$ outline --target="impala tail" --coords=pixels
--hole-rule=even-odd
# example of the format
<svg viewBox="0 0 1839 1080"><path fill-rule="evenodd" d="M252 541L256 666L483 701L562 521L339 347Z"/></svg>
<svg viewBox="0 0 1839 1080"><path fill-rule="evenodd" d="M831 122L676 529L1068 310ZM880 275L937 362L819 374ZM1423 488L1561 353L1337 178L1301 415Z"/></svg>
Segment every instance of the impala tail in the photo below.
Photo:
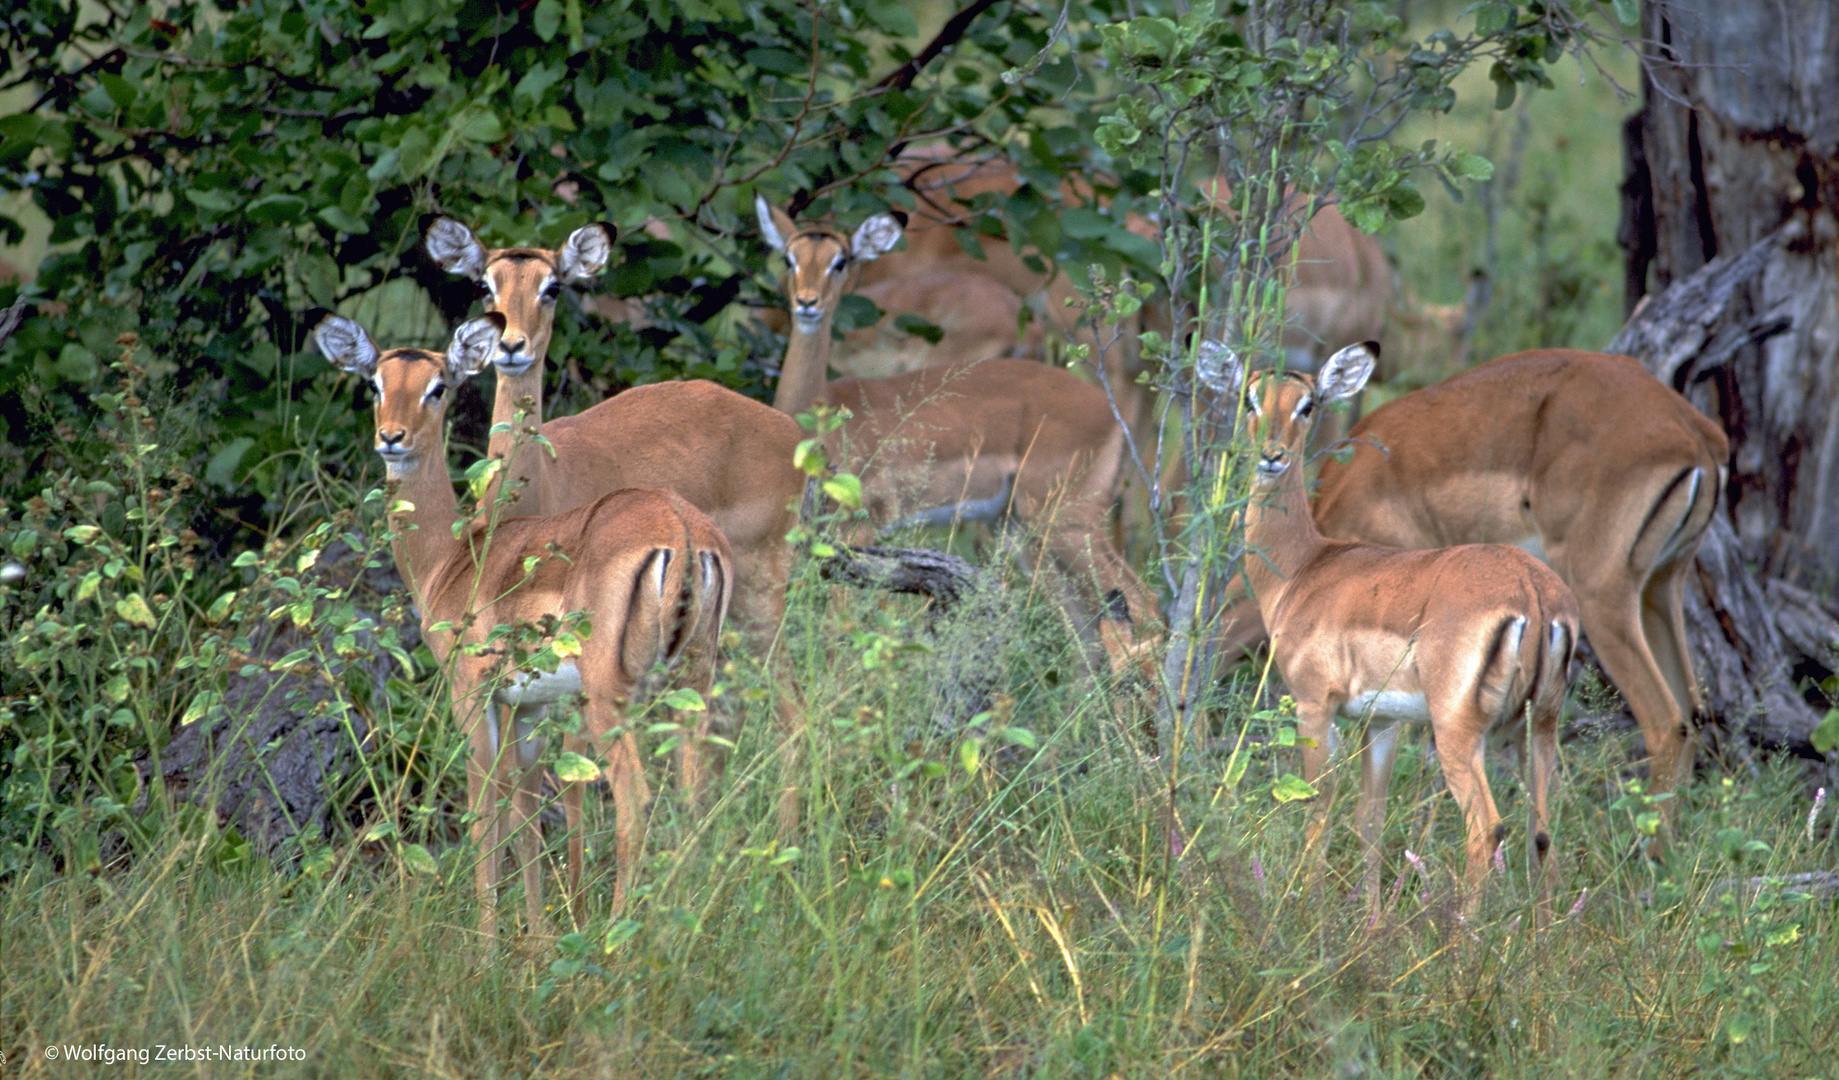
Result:
<svg viewBox="0 0 1839 1080"><path fill-rule="evenodd" d="M1488 637L1477 692L1481 709L1491 720L1491 727L1506 724L1523 715L1529 702L1537 713L1544 714L1557 708L1568 683L1568 668L1577 640L1576 615L1550 609L1556 605L1535 603L1530 614L1504 615Z"/></svg>
<svg viewBox="0 0 1839 1080"><path fill-rule="evenodd" d="M1631 570L1645 576L1662 566L1672 564L1688 552L1696 550L1698 542L1709 525L1721 493L1722 469L1701 464L1678 470L1653 501L1630 550Z"/></svg>
<svg viewBox="0 0 1839 1080"><path fill-rule="evenodd" d="M632 583L632 593L620 656L627 675L636 682L660 665L676 666L689 652L712 658L728 606L731 590L729 567L718 552L694 544L687 526L681 547L655 547L644 555Z"/></svg>

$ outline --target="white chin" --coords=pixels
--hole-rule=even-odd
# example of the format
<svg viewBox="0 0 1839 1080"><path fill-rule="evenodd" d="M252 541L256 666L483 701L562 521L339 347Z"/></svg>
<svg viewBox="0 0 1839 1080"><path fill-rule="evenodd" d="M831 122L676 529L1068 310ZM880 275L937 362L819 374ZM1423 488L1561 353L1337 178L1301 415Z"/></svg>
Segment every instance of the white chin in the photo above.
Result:
<svg viewBox="0 0 1839 1080"><path fill-rule="evenodd" d="M526 374L534 364L534 358L526 357L521 357L514 360L495 360L494 364L501 374L514 377Z"/></svg>
<svg viewBox="0 0 1839 1080"><path fill-rule="evenodd" d="M814 332L820 328L824 320L822 313L808 316L801 314L794 315L794 320L800 330L804 332Z"/></svg>

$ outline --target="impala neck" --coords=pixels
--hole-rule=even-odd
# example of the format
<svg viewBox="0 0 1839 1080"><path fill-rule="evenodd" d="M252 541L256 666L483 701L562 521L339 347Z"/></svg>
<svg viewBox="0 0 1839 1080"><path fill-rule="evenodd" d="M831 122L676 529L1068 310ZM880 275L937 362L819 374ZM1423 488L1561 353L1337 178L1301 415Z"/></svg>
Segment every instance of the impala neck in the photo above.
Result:
<svg viewBox="0 0 1839 1080"><path fill-rule="evenodd" d="M1269 626L1273 610L1289 583L1317 552L1324 541L1313 520L1306 490L1302 456L1299 452L1274 488L1255 487L1246 511L1244 571Z"/></svg>
<svg viewBox="0 0 1839 1080"><path fill-rule="evenodd" d="M443 436L409 469L390 478L394 490L386 495L391 508L400 502L411 503L414 509L389 513L389 523L395 535L391 547L398 569L410 587L425 620L429 614L426 589L436 571L450 559L462 544L454 535L453 527L458 518L458 504L448 472L443 420Z"/></svg>
<svg viewBox="0 0 1839 1080"><path fill-rule="evenodd" d="M775 410L794 415L805 411L824 396L827 385L827 375L830 352L833 311L826 310L821 319L814 327L808 328L795 317L791 321L787 349L773 403Z"/></svg>
<svg viewBox="0 0 1839 1080"><path fill-rule="evenodd" d="M480 510L483 516L491 513L504 479L510 477L527 481L518 488L517 500L506 505L497 516L548 516L559 508L548 506L548 473L553 461L547 449L533 437L543 423L543 394L547 351L554 324L546 320L531 337L527 354L535 359L522 374L508 374L502 367L498 368L492 422L493 432L488 441L488 454L507 463L486 491ZM516 418L525 397L531 401L521 422Z"/></svg>

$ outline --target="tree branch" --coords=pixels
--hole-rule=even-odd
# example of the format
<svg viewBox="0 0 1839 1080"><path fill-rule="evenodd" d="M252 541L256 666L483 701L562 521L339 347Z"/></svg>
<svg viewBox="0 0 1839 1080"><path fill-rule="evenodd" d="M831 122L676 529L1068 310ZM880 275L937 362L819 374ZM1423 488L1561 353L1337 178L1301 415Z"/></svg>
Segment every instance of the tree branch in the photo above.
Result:
<svg viewBox="0 0 1839 1080"><path fill-rule="evenodd" d="M977 17L993 6L997 0L973 0L970 4L947 21L935 37L913 58L884 77L875 84L877 89L907 89L925 66L959 41Z"/></svg>

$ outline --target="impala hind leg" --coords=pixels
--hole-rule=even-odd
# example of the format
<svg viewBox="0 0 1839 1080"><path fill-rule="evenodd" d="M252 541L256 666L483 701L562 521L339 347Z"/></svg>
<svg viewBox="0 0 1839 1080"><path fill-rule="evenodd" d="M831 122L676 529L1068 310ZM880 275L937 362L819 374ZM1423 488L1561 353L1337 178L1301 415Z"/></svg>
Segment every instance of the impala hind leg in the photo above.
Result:
<svg viewBox="0 0 1839 1080"><path fill-rule="evenodd" d="M496 911L499 870L504 856L501 800L507 795L500 782L499 759L499 718L496 704L484 699L483 692L464 692L456 688L451 700L453 716L467 736L469 747L467 766L468 810L471 816L470 834L475 854L474 870L476 894L480 906L479 919L480 934L489 942L495 941L497 917Z"/></svg>
<svg viewBox="0 0 1839 1080"><path fill-rule="evenodd" d="M1467 827L1463 911L1471 919L1479 910L1481 888L1489 873L1494 855L1503 837L1504 828L1485 773L1486 718L1477 711L1462 714L1450 723L1433 719L1440 759L1448 789L1463 813Z"/></svg>
<svg viewBox="0 0 1839 1080"><path fill-rule="evenodd" d="M647 833L650 793L649 785L645 778L635 736L628 730L622 733L608 749L609 762L603 772L612 790L615 809L615 852L617 863L613 900L613 912L620 912L635 880L639 863L643 858Z"/></svg>
<svg viewBox="0 0 1839 1080"><path fill-rule="evenodd" d="M1575 589L1582 617L1581 627L1611 680L1626 700L1640 726L1650 760L1648 793L1655 796L1674 791L1686 778L1681 765L1690 762L1688 718L1649 646L1639 601L1627 583L1618 581L1598 588L1585 581ZM1657 804L1662 826L1646 849L1649 858L1661 858L1671 842L1673 799Z"/></svg>
<svg viewBox="0 0 1839 1080"><path fill-rule="evenodd" d="M561 795L567 830L567 858L566 897L569 911L577 928L584 920L584 898L580 887L585 857L584 844L583 802L585 785L577 782L562 782ZM578 753L584 748L578 745L572 748Z"/></svg>
<svg viewBox="0 0 1839 1080"><path fill-rule="evenodd" d="M1557 878L1556 855L1552 847L1548 811L1548 798L1556 767L1560 699L1533 714L1527 727L1526 744L1526 760L1528 815L1528 862L1529 884L1537 889L1535 908L1535 927L1548 927L1552 918L1552 897Z"/></svg>
<svg viewBox="0 0 1839 1080"><path fill-rule="evenodd" d="M779 738L782 785L777 804L778 832L782 840L796 832L800 816L799 797L805 730L805 707L788 650L778 640L785 613L790 567L790 548L783 543L764 553L737 550L732 614L747 652L757 660L770 683Z"/></svg>

